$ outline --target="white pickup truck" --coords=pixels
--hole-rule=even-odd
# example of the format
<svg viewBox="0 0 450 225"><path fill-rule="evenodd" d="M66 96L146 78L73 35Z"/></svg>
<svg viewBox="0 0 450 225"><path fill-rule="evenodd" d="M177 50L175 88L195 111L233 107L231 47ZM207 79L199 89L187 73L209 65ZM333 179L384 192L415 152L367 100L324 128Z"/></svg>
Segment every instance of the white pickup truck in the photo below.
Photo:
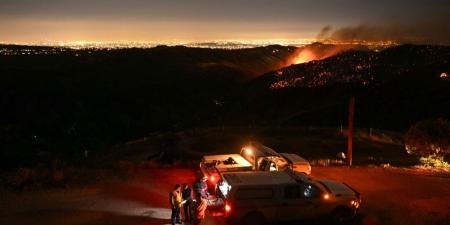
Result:
<svg viewBox="0 0 450 225"><path fill-rule="evenodd" d="M282 171L286 169L290 169L294 171L310 175L311 171L311 167L308 161L295 154L285 153L278 153L270 148L258 143L250 143L242 148L240 154L234 154L212 155L204 156L200 164L200 169L203 176L208 178L207 184L209 190L215 190L216 183L220 178L222 173L229 172L254 171Z"/></svg>
<svg viewBox="0 0 450 225"><path fill-rule="evenodd" d="M354 218L358 211L362 202L361 194L347 184L325 179L315 179L300 173L289 170L275 172L247 172L227 173L223 174L221 179L218 184L218 201L222 206L222 214L229 224L234 224L239 223L249 225L259 225L267 223L275 224L299 221L311 220L315 221L324 220L325 224L342 225L352 224Z"/></svg>

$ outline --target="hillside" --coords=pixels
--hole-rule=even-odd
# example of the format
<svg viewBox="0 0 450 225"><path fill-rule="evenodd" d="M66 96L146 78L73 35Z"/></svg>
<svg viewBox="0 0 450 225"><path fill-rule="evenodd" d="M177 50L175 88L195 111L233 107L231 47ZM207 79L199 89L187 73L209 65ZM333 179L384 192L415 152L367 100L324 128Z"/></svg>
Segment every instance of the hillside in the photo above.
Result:
<svg viewBox="0 0 450 225"><path fill-rule="evenodd" d="M307 125L338 126L346 123L347 102L350 96L357 96L356 110L357 125L363 127L374 127L386 129L404 130L416 121L430 117L449 117L450 100L450 79L440 76L450 70L450 47L438 46L424 46L404 45L386 49L382 51L362 51L350 50L325 59L291 66L265 74L247 84L246 91L241 95L247 98L238 105L245 106L238 114L247 116L245 120L250 120L255 123L263 123L275 125Z"/></svg>
<svg viewBox="0 0 450 225"><path fill-rule="evenodd" d="M440 74L450 72L450 48L439 46L422 46L404 45L377 51L360 48L356 50L346 50L333 56L328 54L335 46L315 44L304 48L273 46L249 49L229 50L161 46L148 49L90 49L78 50L59 48L19 46L0 46L0 147L3 167L14 167L32 164L38 158L49 155L74 161L81 160L85 149L95 155L101 155L115 145L146 136L154 132L171 132L200 127L221 126L257 126L274 127L307 126L338 127L346 124L348 97L356 96L356 127L387 129L403 131L418 120L437 117L449 118L450 98L450 80ZM285 67L299 50L308 49L317 49L316 56L324 59Z"/></svg>

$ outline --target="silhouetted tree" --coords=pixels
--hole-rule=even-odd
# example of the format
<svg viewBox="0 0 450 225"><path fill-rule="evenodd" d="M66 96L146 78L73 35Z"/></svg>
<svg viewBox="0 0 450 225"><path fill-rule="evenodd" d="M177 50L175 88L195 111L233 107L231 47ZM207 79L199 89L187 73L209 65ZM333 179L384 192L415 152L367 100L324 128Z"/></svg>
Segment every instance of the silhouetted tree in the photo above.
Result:
<svg viewBox="0 0 450 225"><path fill-rule="evenodd" d="M441 118L433 120L431 119L421 121L417 123L410 128L405 135L405 145L408 153L422 156L426 157L433 156L441 158L446 155L450 153L450 121Z"/></svg>

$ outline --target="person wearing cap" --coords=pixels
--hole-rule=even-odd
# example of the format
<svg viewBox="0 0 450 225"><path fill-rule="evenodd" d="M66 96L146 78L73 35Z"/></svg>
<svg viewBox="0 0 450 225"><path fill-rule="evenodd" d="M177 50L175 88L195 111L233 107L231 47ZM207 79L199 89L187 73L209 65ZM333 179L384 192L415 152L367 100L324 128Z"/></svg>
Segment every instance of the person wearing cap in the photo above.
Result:
<svg viewBox="0 0 450 225"><path fill-rule="evenodd" d="M174 188L169 194L169 199L172 211L171 215L171 219L172 225L175 225L176 223L181 224L180 215L180 210L183 200L182 201L181 185L177 184L176 184Z"/></svg>

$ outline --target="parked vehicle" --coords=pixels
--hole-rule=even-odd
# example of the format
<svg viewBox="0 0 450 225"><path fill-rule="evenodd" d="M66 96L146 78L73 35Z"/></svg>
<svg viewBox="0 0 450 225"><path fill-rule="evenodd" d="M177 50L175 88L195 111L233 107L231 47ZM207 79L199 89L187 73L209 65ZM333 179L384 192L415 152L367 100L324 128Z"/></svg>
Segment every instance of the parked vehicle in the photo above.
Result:
<svg viewBox="0 0 450 225"><path fill-rule="evenodd" d="M361 204L361 195L354 189L345 183L341 183L329 180L317 179L313 179L301 173L288 170L283 171L271 172L248 172L226 173L222 175L222 178L217 185L219 198L221 198L223 203L223 214L227 221L231 223L241 222L248 225L261 224L265 222L286 222L328 217L336 225L342 225L350 223L356 214Z"/></svg>
<svg viewBox="0 0 450 225"><path fill-rule="evenodd" d="M285 153L278 153L270 148L258 143L251 143L242 148L240 154L207 155L202 158L200 165L200 169L203 175L208 178L208 182L209 190L214 190L218 180L220 179L222 173L228 172L251 171L282 171L286 169L289 169L309 175L311 172L311 167L308 161L295 154Z"/></svg>

